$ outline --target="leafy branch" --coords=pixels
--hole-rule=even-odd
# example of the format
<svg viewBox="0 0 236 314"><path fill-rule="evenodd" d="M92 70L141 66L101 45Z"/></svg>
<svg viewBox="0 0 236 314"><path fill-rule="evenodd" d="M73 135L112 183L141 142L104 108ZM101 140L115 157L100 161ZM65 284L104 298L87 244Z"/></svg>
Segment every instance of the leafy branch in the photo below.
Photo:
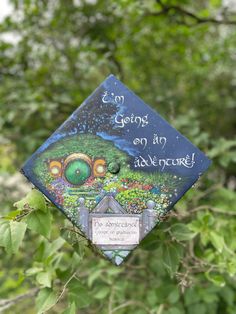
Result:
<svg viewBox="0 0 236 314"><path fill-rule="evenodd" d="M181 21L179 21L180 24L184 24L188 26L192 26L196 25L209 23L221 25L236 25L236 20L231 20L224 16L224 18L208 17L207 18L201 17L197 14L181 6L173 4L167 4L162 2L164 1L160 0L156 0L157 4L159 4L160 8L161 8L159 11L155 12L149 12L145 14L148 16L155 16L157 17L162 15L166 15L172 17L176 17L176 15L180 17L181 17ZM188 18L191 22L191 24L187 23L186 18Z"/></svg>

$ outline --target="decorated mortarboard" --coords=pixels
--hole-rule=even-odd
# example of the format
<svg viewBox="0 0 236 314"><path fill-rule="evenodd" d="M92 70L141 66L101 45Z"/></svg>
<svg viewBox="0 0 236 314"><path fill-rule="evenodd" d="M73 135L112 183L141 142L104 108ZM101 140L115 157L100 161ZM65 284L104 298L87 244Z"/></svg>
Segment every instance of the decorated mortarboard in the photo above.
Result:
<svg viewBox="0 0 236 314"><path fill-rule="evenodd" d="M117 265L121 264L128 255L165 215L210 165L210 160L196 147L124 85L115 76L110 75L83 103L45 142L28 160L22 168L23 174L49 199L59 208L74 225L78 227L93 245L97 246L101 253Z"/></svg>

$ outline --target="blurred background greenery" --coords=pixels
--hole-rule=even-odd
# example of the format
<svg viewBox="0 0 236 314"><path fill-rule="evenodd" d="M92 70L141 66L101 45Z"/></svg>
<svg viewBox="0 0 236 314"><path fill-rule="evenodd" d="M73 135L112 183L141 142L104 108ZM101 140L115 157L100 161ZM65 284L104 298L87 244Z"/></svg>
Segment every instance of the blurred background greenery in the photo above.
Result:
<svg viewBox="0 0 236 314"><path fill-rule="evenodd" d="M13 0L8 3L12 6L11 13L0 22L0 208L0 313L96 313L204 314L235 313L236 301L236 197L235 107L236 85L236 1L207 0L189 1L164 0L160 1L104 0ZM114 74L169 121L174 126L209 156L213 161L211 168L195 186L178 203L170 216L148 236L123 266L117 268L97 255L89 248L87 243L53 206L46 201L35 191L25 196L32 188L18 171L24 161L82 102L110 72ZM24 217L31 215L31 223Z"/></svg>

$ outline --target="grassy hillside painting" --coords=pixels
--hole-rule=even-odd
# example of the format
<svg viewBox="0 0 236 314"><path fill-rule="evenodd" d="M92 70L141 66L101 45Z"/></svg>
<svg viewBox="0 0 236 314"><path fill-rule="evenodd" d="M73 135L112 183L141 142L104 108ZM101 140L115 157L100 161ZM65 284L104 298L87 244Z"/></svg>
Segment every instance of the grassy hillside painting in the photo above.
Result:
<svg viewBox="0 0 236 314"><path fill-rule="evenodd" d="M171 203L171 198L177 194L184 182L183 178L167 173L155 173L149 174L139 171L134 171L130 169L129 160L129 156L124 152L115 147L111 141L107 141L95 135L89 134L81 134L61 139L52 144L43 152L38 155L35 161L34 173L41 185L46 187L55 203L61 206L69 217L76 223L78 219L78 201L81 197L85 198L85 206L91 210L107 195L111 195L123 206L127 213L141 213L147 206L148 200L155 201L155 210L162 215ZM92 172L90 176L81 184L73 185L66 178L63 169L61 174L55 178L55 174L50 169L50 163L63 162L67 157L77 153L88 156L92 160L96 160L102 158L105 162L106 171L103 176L99 177L94 176ZM121 171L116 175L112 174L108 171L110 164L119 162Z"/></svg>

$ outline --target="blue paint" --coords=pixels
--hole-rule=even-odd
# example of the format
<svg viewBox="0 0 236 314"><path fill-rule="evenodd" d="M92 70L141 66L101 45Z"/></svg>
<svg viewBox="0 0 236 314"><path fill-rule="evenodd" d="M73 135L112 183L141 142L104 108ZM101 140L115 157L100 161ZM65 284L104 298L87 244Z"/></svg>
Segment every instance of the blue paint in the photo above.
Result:
<svg viewBox="0 0 236 314"><path fill-rule="evenodd" d="M153 193L152 198L158 199L163 192L166 198L168 192L169 203L163 211L168 211L208 168L211 162L202 152L150 107L124 85L115 77L115 76L110 75L82 104L45 142L27 161L22 168L24 175L56 205L72 222L78 226L77 218L72 219L67 207L62 204L58 198L63 198L63 188L70 197L88 197L88 201L93 199L92 203L98 204L107 194L116 198L118 191L116 187L110 191L103 190L103 184L99 187L100 191L95 195L92 187L82 191L78 188L69 187L62 176L56 180L53 173L53 180L50 184L51 191L45 179L44 185L34 171L35 162L40 155L51 148L53 152L53 145L63 139L78 137L82 134L92 134L101 138L105 141L113 142L114 146L128 155L128 164L122 167L136 175L135 171L145 173L144 182L137 182L134 178L135 192L142 189L149 193ZM162 182L153 183L151 190L147 190L145 182L149 175L156 172L163 176L168 173L182 180L179 189L170 195L168 185L165 193L161 190ZM104 254L119 265L130 252L125 250L118 251L114 250L104 250ZM77 201L69 201L74 209L80 205ZM116 183L115 177L109 178L109 183ZM161 144L161 138L166 138L165 145ZM75 146L76 150L80 154L80 147ZM105 159L106 151L103 156L96 156ZM95 160L90 160L91 168ZM136 210L136 204L130 205ZM60 196L54 190L60 191ZM45 166L47 177L47 166ZM65 158L69 156L61 156Z"/></svg>

